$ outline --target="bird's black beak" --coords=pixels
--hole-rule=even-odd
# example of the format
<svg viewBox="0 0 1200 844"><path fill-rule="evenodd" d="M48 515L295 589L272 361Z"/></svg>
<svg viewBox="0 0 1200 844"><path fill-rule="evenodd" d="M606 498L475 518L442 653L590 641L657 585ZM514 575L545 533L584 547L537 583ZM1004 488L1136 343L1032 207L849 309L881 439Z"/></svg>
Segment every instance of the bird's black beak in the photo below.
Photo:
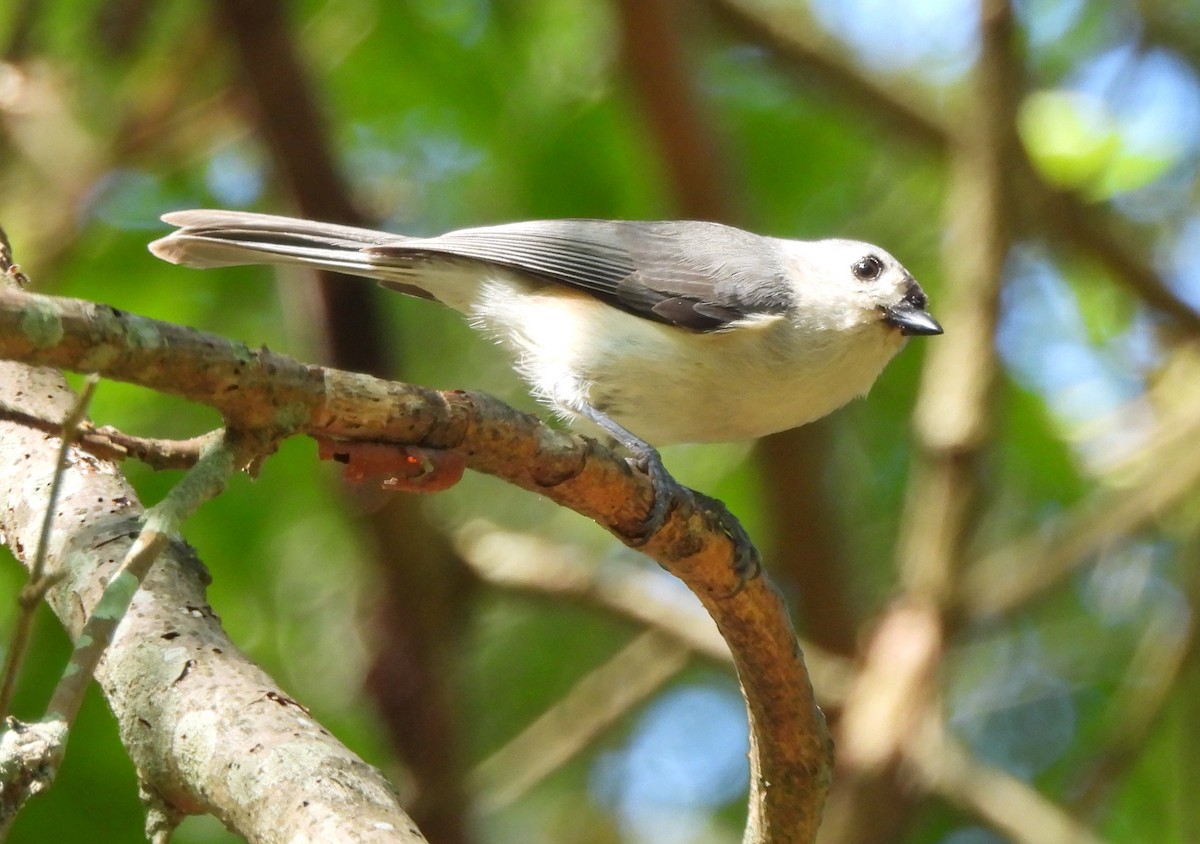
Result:
<svg viewBox="0 0 1200 844"><path fill-rule="evenodd" d="M903 336L926 336L943 334L943 329L927 310L927 298L918 285L913 280L907 294L898 304L883 309L885 323L900 329Z"/></svg>
<svg viewBox="0 0 1200 844"><path fill-rule="evenodd" d="M924 309L903 304L885 309L885 322L900 329L902 335L912 336L938 335L943 333L943 327Z"/></svg>

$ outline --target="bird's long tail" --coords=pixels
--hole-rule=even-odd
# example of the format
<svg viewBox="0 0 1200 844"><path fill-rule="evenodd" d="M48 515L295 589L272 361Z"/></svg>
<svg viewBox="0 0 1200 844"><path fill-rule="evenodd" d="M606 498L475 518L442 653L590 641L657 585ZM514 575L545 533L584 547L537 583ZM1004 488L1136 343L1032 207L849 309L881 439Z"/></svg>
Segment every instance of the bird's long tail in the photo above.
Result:
<svg viewBox="0 0 1200 844"><path fill-rule="evenodd" d="M371 247L403 245L412 238L352 227L256 213L216 210L189 210L165 214L163 221L181 228L149 245L150 251L162 260L195 268L219 267L252 264L302 264L328 270L366 276L384 280L405 278L410 275L397 261L381 262L369 252Z"/></svg>

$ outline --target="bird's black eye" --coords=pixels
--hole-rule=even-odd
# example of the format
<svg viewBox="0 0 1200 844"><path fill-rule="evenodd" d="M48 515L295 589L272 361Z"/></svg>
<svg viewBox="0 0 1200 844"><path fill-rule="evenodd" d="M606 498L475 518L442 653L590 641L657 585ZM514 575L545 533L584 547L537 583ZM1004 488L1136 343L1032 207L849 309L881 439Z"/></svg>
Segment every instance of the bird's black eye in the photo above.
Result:
<svg viewBox="0 0 1200 844"><path fill-rule="evenodd" d="M852 267L852 271L859 280L866 281L874 280L880 276L884 268L881 260L874 255L867 255L856 262Z"/></svg>

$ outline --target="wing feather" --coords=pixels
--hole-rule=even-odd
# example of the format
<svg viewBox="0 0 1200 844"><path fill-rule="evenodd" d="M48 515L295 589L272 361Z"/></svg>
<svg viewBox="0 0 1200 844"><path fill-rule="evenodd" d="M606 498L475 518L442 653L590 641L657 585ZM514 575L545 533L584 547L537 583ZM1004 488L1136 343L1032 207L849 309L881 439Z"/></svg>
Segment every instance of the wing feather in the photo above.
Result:
<svg viewBox="0 0 1200 844"><path fill-rule="evenodd" d="M447 256L501 266L550 282L582 290L634 315L698 331L715 331L754 314L782 313L791 303L790 288L786 282L782 255L772 240L716 223L607 221L578 219L520 223L455 231L438 237L366 246L366 250L378 264Z"/></svg>

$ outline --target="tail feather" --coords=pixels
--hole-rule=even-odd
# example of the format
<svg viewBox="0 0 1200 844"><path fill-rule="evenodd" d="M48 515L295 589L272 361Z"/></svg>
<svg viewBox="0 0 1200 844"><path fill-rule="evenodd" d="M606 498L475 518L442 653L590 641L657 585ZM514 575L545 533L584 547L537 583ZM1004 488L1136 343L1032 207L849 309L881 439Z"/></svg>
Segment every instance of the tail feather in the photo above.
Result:
<svg viewBox="0 0 1200 844"><path fill-rule="evenodd" d="M385 265L367 251L370 247L404 245L410 238L365 229L255 213L212 210L189 210L169 213L163 216L164 221L181 228L149 244L149 250L162 260L195 268L219 267L252 264L303 264L334 271L363 275L384 280L407 277L411 274L394 262Z"/></svg>
<svg viewBox="0 0 1200 844"><path fill-rule="evenodd" d="M487 287L484 283L506 275L505 284L527 284L519 270L511 272L496 266L486 255L444 245L439 238L424 239L302 219L243 212L215 210L188 210L165 214L163 221L181 228L149 244L150 253L169 262L199 269L254 264L294 264L374 279L384 286L410 296L435 300L461 312L473 313Z"/></svg>

